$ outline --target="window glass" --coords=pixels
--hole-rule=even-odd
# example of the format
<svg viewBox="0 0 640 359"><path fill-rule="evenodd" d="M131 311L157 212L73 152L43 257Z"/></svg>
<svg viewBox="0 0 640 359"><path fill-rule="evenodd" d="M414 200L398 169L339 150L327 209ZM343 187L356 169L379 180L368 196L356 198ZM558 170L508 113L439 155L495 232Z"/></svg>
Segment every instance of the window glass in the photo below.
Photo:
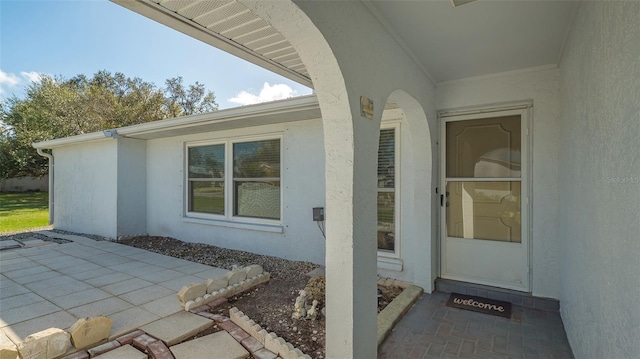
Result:
<svg viewBox="0 0 640 359"><path fill-rule="evenodd" d="M211 145L192 147L188 147L188 212L194 212L216 214L224 215L225 202L224 167L225 148L224 144Z"/></svg>
<svg viewBox="0 0 640 359"><path fill-rule="evenodd" d="M447 236L460 238L489 240L521 243L521 182L484 182L464 181L462 182L449 182L446 189L448 196L446 211Z"/></svg>
<svg viewBox="0 0 640 359"><path fill-rule="evenodd" d="M237 143L233 143L234 171L234 178L280 178L280 139L269 140Z"/></svg>
<svg viewBox="0 0 640 359"><path fill-rule="evenodd" d="M239 216L272 219L280 219L280 139L235 143L233 145L234 199L233 207L235 216Z"/></svg>
<svg viewBox="0 0 640 359"><path fill-rule="evenodd" d="M378 165L377 174L378 184L377 207L378 239L377 237L378 249L391 252L395 251L395 243L396 239L395 232L395 207L396 203L395 196L395 149L396 145L395 140L395 129L382 129L380 132L378 156Z"/></svg>
<svg viewBox="0 0 640 359"><path fill-rule="evenodd" d="M188 147L188 164L189 178L224 178L224 174L225 148L224 144L216 144L218 145L213 145L193 147Z"/></svg>
<svg viewBox="0 0 640 359"><path fill-rule="evenodd" d="M519 178L521 170L521 135L520 116L510 116L492 119L490 122L484 119L461 121L446 122L446 177L451 178Z"/></svg>

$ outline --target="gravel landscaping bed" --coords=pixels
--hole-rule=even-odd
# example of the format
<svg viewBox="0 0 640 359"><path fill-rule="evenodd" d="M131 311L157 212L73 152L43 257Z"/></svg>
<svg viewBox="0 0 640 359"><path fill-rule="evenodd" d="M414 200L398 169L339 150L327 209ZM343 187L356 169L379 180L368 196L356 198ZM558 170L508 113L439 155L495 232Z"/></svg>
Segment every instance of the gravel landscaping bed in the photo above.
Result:
<svg viewBox="0 0 640 359"><path fill-rule="evenodd" d="M268 332L273 332L315 359L325 358L325 317L320 313L315 319L304 320L292 319L294 305L301 289L305 289L310 280L308 273L320 267L310 262L285 260L280 258L196 243L187 243L173 238L150 236L136 236L128 238L121 238L115 242L186 260L229 270L236 266L243 267L254 264L260 264L272 277L269 281L239 295L228 298L228 303L217 308L211 312L228 316L230 308L236 307ZM30 237L63 244L71 241L30 232L0 234L0 240L22 240ZM378 313L402 291L399 287L378 285ZM80 235L99 241L111 239L93 235L81 234L58 230L51 231L62 234ZM199 336L220 330L216 325ZM325 307L322 302L319 307Z"/></svg>
<svg viewBox="0 0 640 359"><path fill-rule="evenodd" d="M299 261L291 261L275 257L217 247L203 244L183 242L173 238L144 236L119 239L119 243L195 262L230 270L234 265L243 266L259 263L271 276L271 280L245 293L229 298L227 305L217 308L214 313L229 316L229 308L236 307L269 332L273 332L315 359L325 358L325 317L319 314L315 320L302 320L292 319L294 304L300 290L304 289L310 279L306 274L320 267L314 263ZM390 287L379 286L378 312L403 291L398 287Z"/></svg>

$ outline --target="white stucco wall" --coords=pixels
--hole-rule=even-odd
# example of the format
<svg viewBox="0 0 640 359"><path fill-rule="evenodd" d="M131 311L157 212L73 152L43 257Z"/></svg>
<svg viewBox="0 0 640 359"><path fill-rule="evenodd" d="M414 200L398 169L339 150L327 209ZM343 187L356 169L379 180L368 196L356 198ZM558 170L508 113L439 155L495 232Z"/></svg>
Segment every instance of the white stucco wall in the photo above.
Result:
<svg viewBox="0 0 640 359"><path fill-rule="evenodd" d="M532 118L530 122L532 161L532 172L531 238L530 269L532 273L531 287L533 295L558 299L560 294L560 257L558 168L559 142L558 128L559 124L559 69L546 67L462 80L439 84L437 91L437 106L439 110L447 110L490 105L494 104L521 101L533 101Z"/></svg>
<svg viewBox="0 0 640 359"><path fill-rule="evenodd" d="M315 222L312 221L312 207L325 207L324 152L322 133L322 121L318 119L279 125L262 126L229 131L222 131L148 141L147 154L147 230L150 235L171 236L182 240L209 244L223 247L276 256L294 260L304 260L324 264L325 241ZM283 135L282 145L281 187L284 205L282 219L283 224L282 233L274 233L260 230L260 225L252 229L227 227L224 223L204 220L184 220L184 142L223 139L266 134Z"/></svg>
<svg viewBox="0 0 640 359"><path fill-rule="evenodd" d="M116 237L117 173L117 141L107 139L84 144L72 145L55 148L53 154L55 159L54 212L54 228L82 233L95 234L110 237Z"/></svg>
<svg viewBox="0 0 640 359"><path fill-rule="evenodd" d="M328 86L346 86L347 93L327 89L322 82L326 78L334 78L333 74L327 73L330 69L322 64L330 60L316 55L304 63L311 73L321 105L325 121L339 123L345 115L333 113L322 106L324 101L334 103L338 95L340 101L348 100L353 117L349 119L357 133L364 137L355 141L355 158L373 156L377 154L358 141L373 142L365 138L373 123L360 115L360 96L366 96L374 101L375 119L380 119L386 101L392 97L405 111L408 117L404 127L415 139L411 142L408 136L404 137L411 146L411 151L405 152L406 158L413 156L414 162L404 168L413 170L410 181L415 185L412 198L404 195L403 199L407 201L403 218L412 227L404 229L404 239L412 237L412 242L403 241L403 245L414 244L401 250L406 263L410 262L415 265L401 273L381 271L379 273L410 280L424 288L428 293L434 289L433 282L437 275L436 230L436 218L433 197L437 175L432 166L436 158L437 125L435 113L435 87L430 79L395 40L367 7L357 2L334 2L329 6L320 2L302 2L295 2L310 18L330 45L344 79L342 83L333 83ZM325 125L325 147L330 143L336 144L344 140L328 131ZM340 178L340 167L327 167L326 176ZM367 181L357 178L362 174L357 172L354 178L355 185L361 188L365 187ZM354 223L356 232L366 227L374 228L371 222ZM304 62L309 54L305 49L297 49ZM327 156L339 156L343 154L328 150ZM364 173L369 171L364 167L354 169ZM354 200L356 205L361 205L358 195ZM291 39L285 31L285 35L295 44L295 39ZM358 271L366 272L363 265Z"/></svg>
<svg viewBox="0 0 640 359"><path fill-rule="evenodd" d="M146 141L127 138L118 138L117 181L117 236L128 236L142 234L146 234Z"/></svg>
<svg viewBox="0 0 640 359"><path fill-rule="evenodd" d="M576 358L640 358L640 232L640 2L585 2L581 4L561 62L561 96L562 100L560 130L561 141L560 162L560 234L562 239L561 290L561 313L570 343Z"/></svg>
<svg viewBox="0 0 640 359"><path fill-rule="evenodd" d="M427 126L416 125L414 132L424 138L422 149L432 161L415 164L422 169L427 167L433 178L427 178L425 195L417 197L420 201L415 207L424 218L421 234L427 237L422 255L428 263L420 275L431 279L418 283L430 292L433 287L432 280L436 275L433 267L434 253L435 215L432 209L432 190L436 174L430 171L434 155L435 116L430 116L434 113L435 87L430 80L364 3L354 1L332 2L297 1L295 3L239 0L276 28L295 48L309 73L320 102L323 120L326 166L327 240L326 252L327 270L327 309L329 314L327 324L327 357L371 358L376 355L375 295L376 291L376 247L370 241L375 235L375 203L376 181L370 174L375 172L380 116L388 98L395 90L402 90L412 99L407 102L419 104L421 116L409 116L408 122L429 122ZM374 117L369 120L360 115L360 96L366 96L374 102Z"/></svg>

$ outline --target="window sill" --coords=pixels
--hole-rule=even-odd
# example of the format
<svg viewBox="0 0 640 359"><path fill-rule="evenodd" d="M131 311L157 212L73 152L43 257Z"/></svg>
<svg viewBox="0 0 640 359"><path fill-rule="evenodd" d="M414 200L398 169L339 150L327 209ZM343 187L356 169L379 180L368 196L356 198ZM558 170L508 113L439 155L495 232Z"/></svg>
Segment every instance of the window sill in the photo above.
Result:
<svg viewBox="0 0 640 359"><path fill-rule="evenodd" d="M377 259L377 268L380 269L396 271L402 271L403 269L403 263L402 259L396 258L392 258L388 257L378 256Z"/></svg>
<svg viewBox="0 0 640 359"><path fill-rule="evenodd" d="M223 220L207 219L203 219L188 217L183 217L183 222L190 223L221 227L242 229L258 231L264 232L279 233L283 233L283 225L275 225L260 223L238 222Z"/></svg>

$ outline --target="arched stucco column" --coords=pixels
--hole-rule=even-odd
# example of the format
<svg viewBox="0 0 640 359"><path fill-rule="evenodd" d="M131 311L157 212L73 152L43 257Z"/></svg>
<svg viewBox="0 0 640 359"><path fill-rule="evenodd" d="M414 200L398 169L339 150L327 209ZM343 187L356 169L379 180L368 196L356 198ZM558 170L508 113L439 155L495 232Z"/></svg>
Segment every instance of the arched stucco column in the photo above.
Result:
<svg viewBox="0 0 640 359"><path fill-rule="evenodd" d="M359 110L359 96L349 94L339 65L324 37L304 12L291 2L287 1L268 2L252 0L239 0L281 33L295 48L310 74L320 105L323 121L325 153L326 207L327 238L326 243L327 312L326 336L327 358L375 358L377 354L376 337L377 333L376 306L376 261L375 234L376 202L375 197L377 154L381 110L377 108L375 120L361 118Z"/></svg>

